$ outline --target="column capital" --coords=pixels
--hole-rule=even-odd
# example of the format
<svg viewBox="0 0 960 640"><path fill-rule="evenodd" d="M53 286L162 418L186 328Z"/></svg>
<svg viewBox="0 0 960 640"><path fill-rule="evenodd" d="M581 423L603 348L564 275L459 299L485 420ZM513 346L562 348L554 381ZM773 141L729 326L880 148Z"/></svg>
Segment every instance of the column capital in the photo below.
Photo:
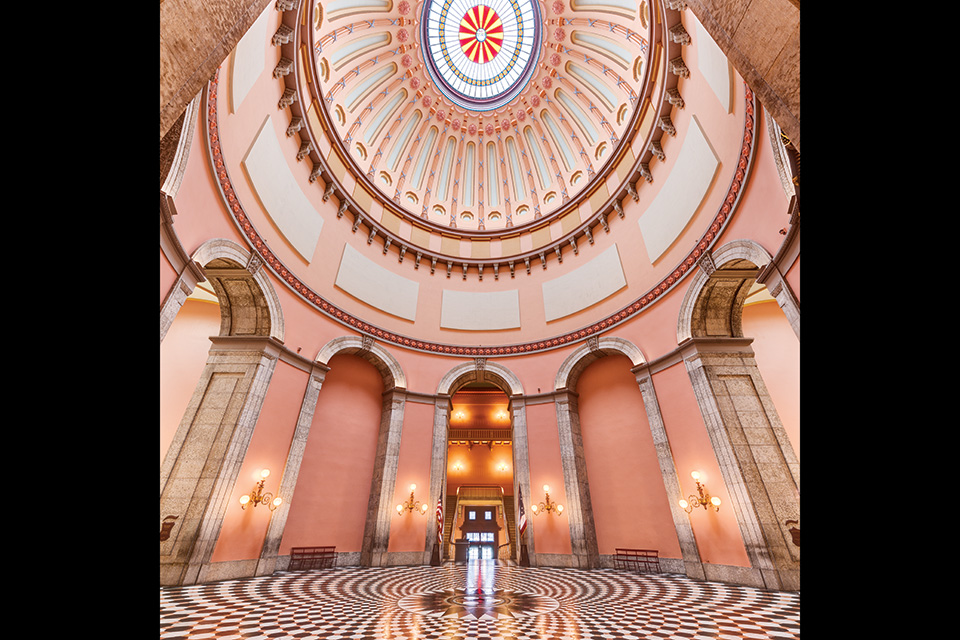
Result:
<svg viewBox="0 0 960 640"><path fill-rule="evenodd" d="M276 338L271 336L242 336L233 335L229 336L212 336L210 339L213 344L213 348L222 351L251 351L256 350L261 351L270 356L277 357L284 348L283 342Z"/></svg>

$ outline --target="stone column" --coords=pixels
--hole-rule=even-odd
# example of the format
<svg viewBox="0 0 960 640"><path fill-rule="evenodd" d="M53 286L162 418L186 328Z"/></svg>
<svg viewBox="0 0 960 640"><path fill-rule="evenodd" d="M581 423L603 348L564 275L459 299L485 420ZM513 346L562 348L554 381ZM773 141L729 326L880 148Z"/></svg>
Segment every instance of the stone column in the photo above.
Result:
<svg viewBox="0 0 960 640"><path fill-rule="evenodd" d="M432 442L433 442L431 461L429 492L432 510L427 513L432 516L433 525L427 527L424 556L424 564L430 563L434 543L440 544L440 558L442 562L444 552L442 540L437 539L435 507L432 501L439 496L443 501L443 509L447 508L446 504L448 432L451 409L451 400L449 396L441 395L434 400L435 411Z"/></svg>
<svg viewBox="0 0 960 640"><path fill-rule="evenodd" d="M215 337L201 378L161 467L160 488L160 518L164 526L160 548L161 585L182 585L202 582L201 570L211 557L227 507L227 501L233 489L263 403L282 345L270 337Z"/></svg>
<svg viewBox="0 0 960 640"><path fill-rule="evenodd" d="M595 568L599 566L599 553L594 519L579 419L578 395L568 390L559 390L555 397L555 402L559 435L560 449L567 504L563 514L568 517L571 539L572 553L580 568Z"/></svg>
<svg viewBox="0 0 960 640"><path fill-rule="evenodd" d="M661 412L648 365L645 364L632 369L641 392L668 500L681 549L686 575L697 580L705 580L703 565L688 515L679 505L679 500L683 497L674 459L665 428Z"/></svg>
<svg viewBox="0 0 960 640"><path fill-rule="evenodd" d="M751 564L765 588L783 590L798 590L800 585L800 553L787 523L800 523L799 463L758 370L749 339L735 338L706 339L694 338L681 345L681 352L732 503Z"/></svg>
<svg viewBox="0 0 960 640"><path fill-rule="evenodd" d="M320 391L329 367L319 363L314 363L301 405L299 416L278 489L276 495L285 496L285 500L277 510L272 513L255 575L271 575L276 569L279 549L289 512L290 504L293 499L298 477L312 424Z"/></svg>
<svg viewBox="0 0 960 640"><path fill-rule="evenodd" d="M529 511L532 498L530 485L529 452L525 406L525 399L520 396L510 397L510 412L512 416L513 434L514 503L514 511L519 526L519 504L518 500L519 488L522 487L525 498L525 510ZM517 561L520 561L520 545L523 544L526 548L528 558L531 566L536 566L536 558L534 540L534 528L529 515L527 521L527 529L523 539L517 546Z"/></svg>
<svg viewBox="0 0 960 640"><path fill-rule="evenodd" d="M405 389L391 388L384 393L378 442L367 512L360 563L363 566L381 566L388 547L391 519L394 513L392 502L395 487L406 397Z"/></svg>

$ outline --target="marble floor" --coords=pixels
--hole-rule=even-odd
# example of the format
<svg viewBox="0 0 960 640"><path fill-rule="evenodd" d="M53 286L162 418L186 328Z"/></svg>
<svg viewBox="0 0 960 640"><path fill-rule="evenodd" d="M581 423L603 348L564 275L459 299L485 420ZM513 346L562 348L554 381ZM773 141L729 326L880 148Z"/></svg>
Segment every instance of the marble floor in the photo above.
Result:
<svg viewBox="0 0 960 640"><path fill-rule="evenodd" d="M490 560L432 566L374 568L352 567L277 573L270 576L160 589L160 639L199 639L450 640L542 640L649 639L728 640L739 638L759 640L799 638L800 594L691 580L683 575L630 573L608 569L586 570L517 567Z"/></svg>

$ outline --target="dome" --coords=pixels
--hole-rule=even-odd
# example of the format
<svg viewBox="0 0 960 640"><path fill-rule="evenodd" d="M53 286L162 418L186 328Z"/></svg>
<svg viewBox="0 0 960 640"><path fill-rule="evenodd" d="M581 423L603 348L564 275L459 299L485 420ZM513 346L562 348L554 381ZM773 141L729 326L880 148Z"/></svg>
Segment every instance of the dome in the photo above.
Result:
<svg viewBox="0 0 960 640"><path fill-rule="evenodd" d="M594 181L605 178L623 159L622 149L633 143L638 107L652 90L640 91L649 73L653 25L646 18L647 4L519 0L426 0L419 3L372 0L333 0L312 6L309 38L316 72L304 87L322 105L312 135L327 139L371 191L379 192L390 211L436 233L480 237L539 224L577 208ZM359 13L372 19L355 19Z"/></svg>
<svg viewBox="0 0 960 640"><path fill-rule="evenodd" d="M519 355L562 347L626 322L658 301L690 272L729 221L744 186L757 132L754 98L719 52L710 71L711 41L666 4L617 0L324 0L266 11L208 88L206 128L220 190L239 227L266 266L316 310L376 340L430 353L476 356ZM244 69L264 54L274 73L256 75L257 89L242 94ZM704 68L693 71L684 63L697 52Z"/></svg>

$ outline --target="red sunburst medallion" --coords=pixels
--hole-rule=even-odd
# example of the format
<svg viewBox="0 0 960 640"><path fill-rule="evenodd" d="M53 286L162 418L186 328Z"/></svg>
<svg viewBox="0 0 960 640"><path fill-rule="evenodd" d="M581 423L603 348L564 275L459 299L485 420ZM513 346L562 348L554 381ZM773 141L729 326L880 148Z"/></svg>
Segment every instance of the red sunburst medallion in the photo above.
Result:
<svg viewBox="0 0 960 640"><path fill-rule="evenodd" d="M459 40L462 49L470 61L481 64L491 61L500 50L504 39L503 26L501 20L495 11L489 7L482 5L477 5L470 8L461 20Z"/></svg>

